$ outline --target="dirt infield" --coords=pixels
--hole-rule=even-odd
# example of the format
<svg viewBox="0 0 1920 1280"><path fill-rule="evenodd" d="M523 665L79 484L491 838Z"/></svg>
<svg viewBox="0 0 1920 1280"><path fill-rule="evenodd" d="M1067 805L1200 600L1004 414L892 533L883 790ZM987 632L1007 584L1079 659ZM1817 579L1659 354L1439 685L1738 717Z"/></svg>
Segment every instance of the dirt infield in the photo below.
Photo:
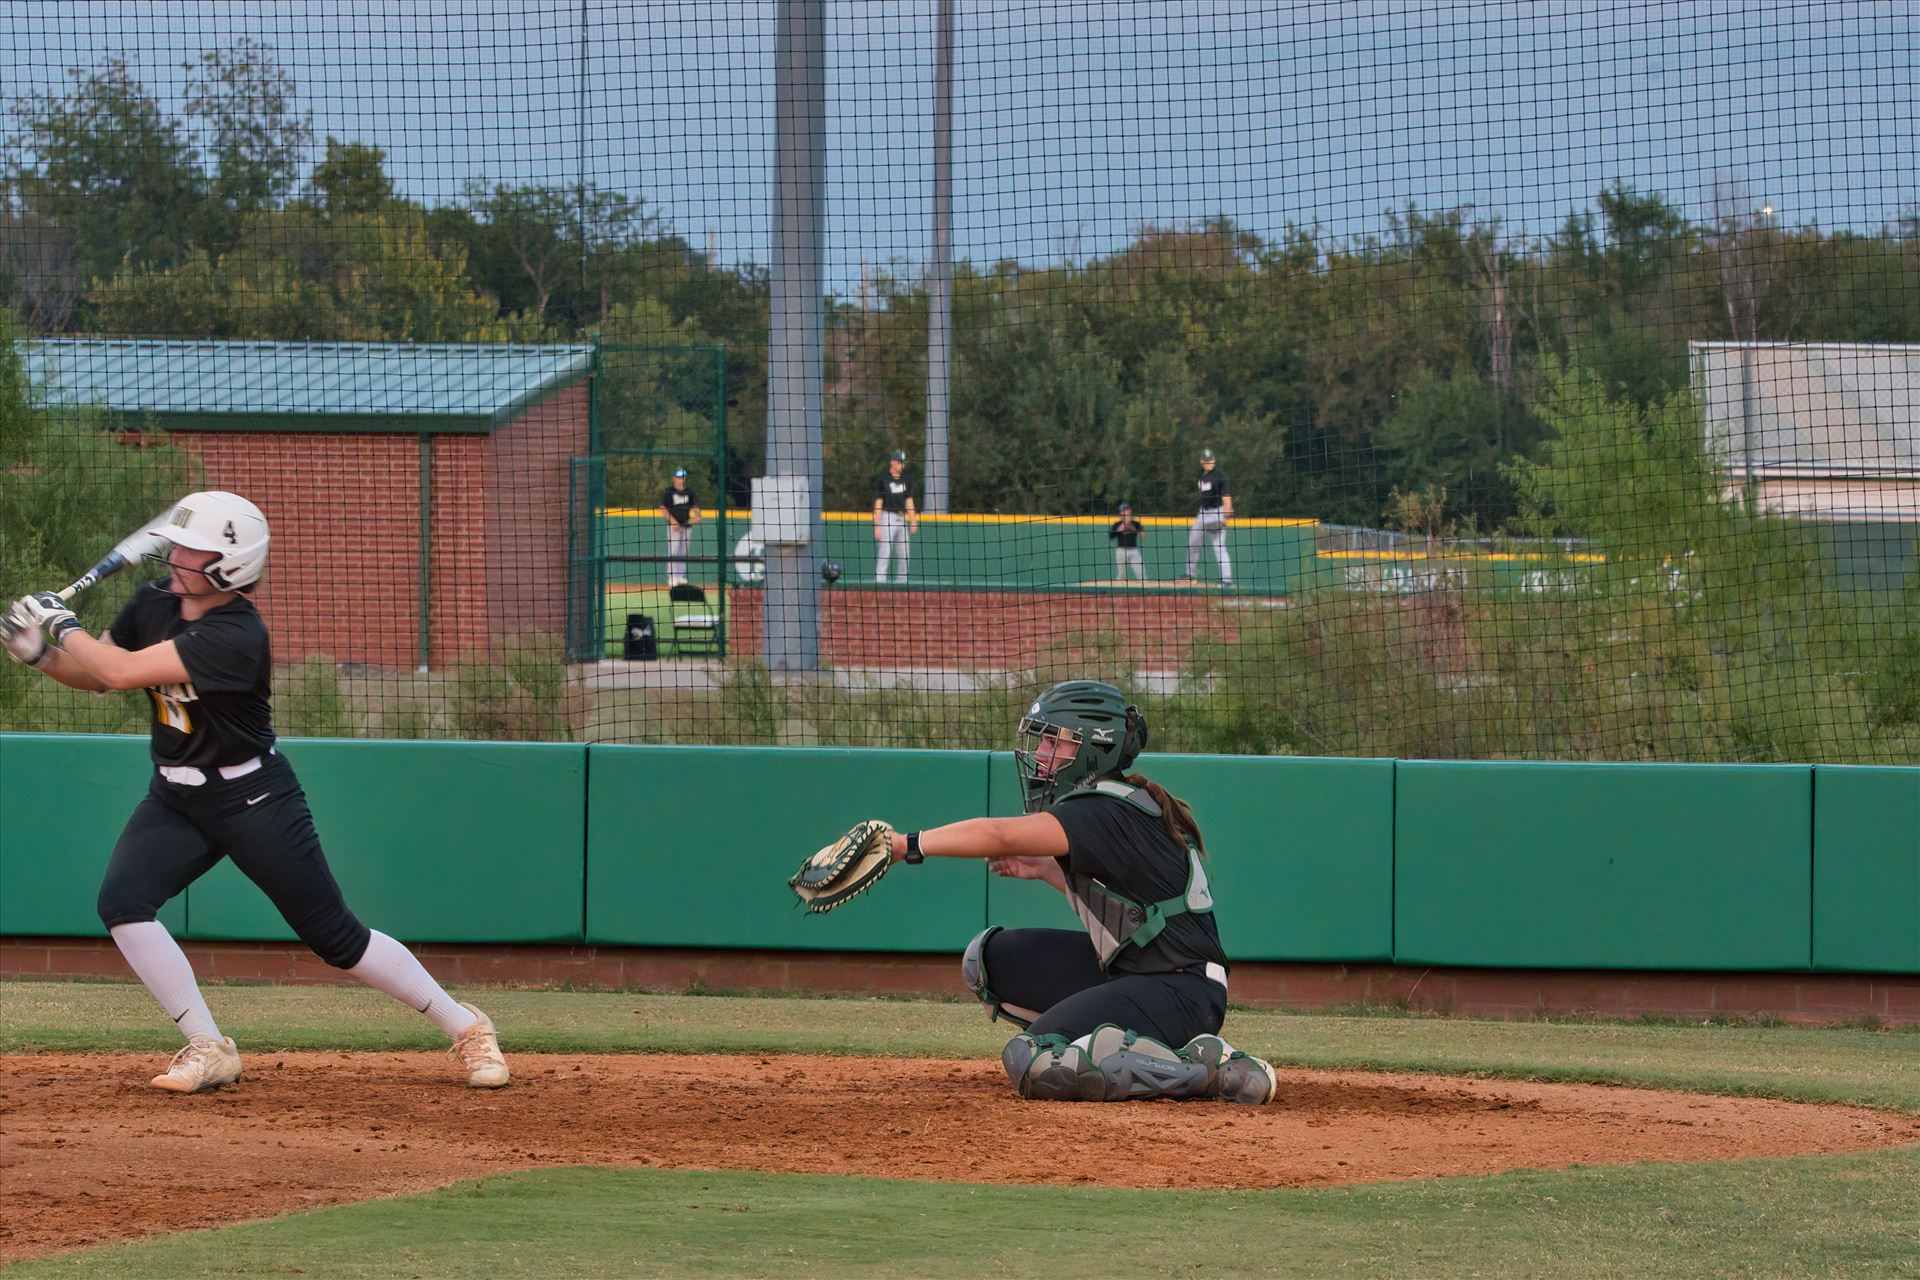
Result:
<svg viewBox="0 0 1920 1280"><path fill-rule="evenodd" d="M995 1062L760 1056L737 1057L514 1055L515 1085L490 1094L460 1087L449 1059L436 1054L259 1054L239 1084L192 1098L159 1093L144 1083L165 1061L156 1055L9 1055L0 1062L0 1263L113 1240L255 1219L304 1208L422 1190L471 1176L569 1163L845 1174L984 1182L1200 1188L1299 1187L1645 1160L1680 1161L1829 1153L1920 1141L1920 1118L1861 1109L1609 1088L1344 1072L1286 1071L1276 1103L1259 1109L1219 1104L1084 1105L1019 1102ZM1059 1153L1050 1166L1031 1158L1039 1148Z"/></svg>

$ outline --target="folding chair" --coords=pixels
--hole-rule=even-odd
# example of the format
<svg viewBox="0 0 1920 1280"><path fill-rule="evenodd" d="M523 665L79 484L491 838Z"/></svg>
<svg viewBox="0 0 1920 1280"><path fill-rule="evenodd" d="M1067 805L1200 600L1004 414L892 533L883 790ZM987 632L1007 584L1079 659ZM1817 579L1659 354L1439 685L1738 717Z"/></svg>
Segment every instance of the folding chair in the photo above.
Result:
<svg viewBox="0 0 1920 1280"><path fill-rule="evenodd" d="M688 582L672 585L669 593L673 608L671 622L676 655L687 653L719 653L719 616L707 611L708 599L700 585Z"/></svg>

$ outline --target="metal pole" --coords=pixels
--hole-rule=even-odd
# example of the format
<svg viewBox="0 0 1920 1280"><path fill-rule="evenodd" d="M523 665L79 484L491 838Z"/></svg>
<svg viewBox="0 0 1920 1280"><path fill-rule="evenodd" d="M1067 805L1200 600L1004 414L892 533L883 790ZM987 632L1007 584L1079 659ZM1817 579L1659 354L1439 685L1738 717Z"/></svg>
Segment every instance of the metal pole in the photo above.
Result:
<svg viewBox="0 0 1920 1280"><path fill-rule="evenodd" d="M418 436L418 486L419 524L417 554L418 602L416 649L417 673L426 674L430 671L431 651L431 527L433 442L430 433L420 432Z"/></svg>
<svg viewBox="0 0 1920 1280"><path fill-rule="evenodd" d="M933 153L934 174L932 259L929 270L929 317L924 502L927 513L944 515L949 509L950 478L948 437L951 375L952 299L951 292L952 191L951 168L952 60L953 17L951 0L939 0L938 17Z"/></svg>
<svg viewBox="0 0 1920 1280"><path fill-rule="evenodd" d="M724 346L713 349L715 410L714 417L714 455L718 496L716 510L716 591L718 606L717 640L720 657L726 657L728 614L727 576L730 563L726 558L731 552L728 523L729 497L729 472L726 439L726 375Z"/></svg>
<svg viewBox="0 0 1920 1280"><path fill-rule="evenodd" d="M1752 422L1754 399L1754 390L1751 364L1754 351L1752 343L1739 343L1741 355L1742 399L1741 420L1742 458L1742 484L1743 496L1751 502L1754 485L1752 453Z"/></svg>
<svg viewBox="0 0 1920 1280"><path fill-rule="evenodd" d="M773 672L813 672L819 666L818 581L811 568L822 539L823 298L821 289L825 175L824 0L779 0L776 23L776 103L766 456L768 476L804 476L809 509L809 546L767 546L764 609L765 659Z"/></svg>

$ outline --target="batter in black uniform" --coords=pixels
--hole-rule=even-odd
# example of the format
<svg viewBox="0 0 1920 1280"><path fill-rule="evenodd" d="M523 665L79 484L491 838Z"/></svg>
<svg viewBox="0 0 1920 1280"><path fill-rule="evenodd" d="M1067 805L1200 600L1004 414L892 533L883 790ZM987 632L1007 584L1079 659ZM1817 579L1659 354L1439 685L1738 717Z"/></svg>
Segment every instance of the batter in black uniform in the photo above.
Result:
<svg viewBox="0 0 1920 1280"><path fill-rule="evenodd" d="M239 1080L242 1068L235 1042L219 1033L183 951L156 917L162 906L227 857L264 892L303 941L321 958L426 1015L449 1035L474 1087L504 1086L510 1077L492 1023L477 1007L454 1001L402 944L362 924L349 910L328 867L299 780L277 746L271 719L271 649L266 625L248 596L267 564L268 523L253 502L226 492L189 494L153 527L166 546L167 578L141 586L102 639L89 635L57 594L47 592L17 600L0 626L9 654L65 685L95 691L145 688L151 703L152 782L117 841L97 898L100 917L131 967L188 1040L153 1086L176 1092L195 1092Z"/></svg>
<svg viewBox="0 0 1920 1280"><path fill-rule="evenodd" d="M1019 726L1024 748L1015 752L1024 790L1026 817L975 819L893 837L895 859L914 863L930 856L986 858L994 874L1044 881L1065 894L1086 930L987 928L968 945L962 961L963 980L994 1015L1025 1028L1003 1050L1003 1065L1021 1097L1108 1102L1141 1098L1220 1098L1257 1105L1272 1099L1275 1078L1268 1063L1235 1050L1219 1036L1226 1009L1228 967L1215 924L1204 845L1188 806L1146 778L1125 772L1148 740L1144 716L1112 685L1079 679L1052 686L1037 700Z"/></svg>

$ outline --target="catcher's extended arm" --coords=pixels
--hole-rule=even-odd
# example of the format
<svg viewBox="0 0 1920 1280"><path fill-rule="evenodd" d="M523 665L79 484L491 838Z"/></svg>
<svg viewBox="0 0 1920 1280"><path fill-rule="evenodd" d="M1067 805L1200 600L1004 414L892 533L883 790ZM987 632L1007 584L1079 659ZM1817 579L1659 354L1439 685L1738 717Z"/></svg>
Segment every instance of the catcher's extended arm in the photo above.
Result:
<svg viewBox="0 0 1920 1280"><path fill-rule="evenodd" d="M824 913L873 887L891 866L891 838L894 830L885 820L870 820L860 823L810 857L787 883L810 913Z"/></svg>

